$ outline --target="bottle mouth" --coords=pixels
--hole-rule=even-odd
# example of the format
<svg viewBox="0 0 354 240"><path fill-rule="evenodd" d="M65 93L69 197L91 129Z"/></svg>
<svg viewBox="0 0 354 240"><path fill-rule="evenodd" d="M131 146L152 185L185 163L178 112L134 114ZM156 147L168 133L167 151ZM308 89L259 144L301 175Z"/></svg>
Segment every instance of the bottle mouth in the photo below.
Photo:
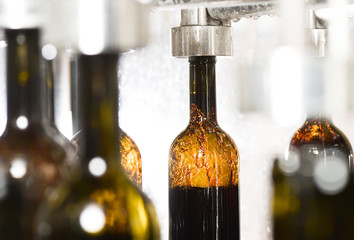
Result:
<svg viewBox="0 0 354 240"><path fill-rule="evenodd" d="M195 63L216 63L216 56L193 56L189 57L189 62L192 63L192 62Z"/></svg>

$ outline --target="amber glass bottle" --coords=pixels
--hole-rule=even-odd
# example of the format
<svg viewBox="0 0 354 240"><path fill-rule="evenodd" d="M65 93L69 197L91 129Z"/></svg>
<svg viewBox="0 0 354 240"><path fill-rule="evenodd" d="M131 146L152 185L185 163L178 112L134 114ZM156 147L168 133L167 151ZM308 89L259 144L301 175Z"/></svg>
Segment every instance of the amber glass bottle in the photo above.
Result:
<svg viewBox="0 0 354 240"><path fill-rule="evenodd" d="M136 144L131 137L126 134L121 128L120 130L120 148L121 160L120 162L125 172L129 179L130 180L135 184L141 188L142 186L142 164L140 152Z"/></svg>
<svg viewBox="0 0 354 240"><path fill-rule="evenodd" d="M125 173L130 181L140 188L142 187L142 164L140 152L137 146L131 137L130 137L119 127L119 137L120 143L119 147L120 151L120 163ZM82 148L81 141L82 143L85 133L81 130L73 137L72 141L78 150L78 154L81 155Z"/></svg>
<svg viewBox="0 0 354 240"><path fill-rule="evenodd" d="M78 100L81 105L79 115L79 122L85 134L81 141L80 168L72 176L70 180L63 183L50 194L46 201L41 207L37 224L39 239L48 239L52 240L73 239L77 240L84 239L159 239L159 229L153 205L138 188L133 185L126 177L119 163L118 95L117 74L118 54L112 53L95 55L79 55L78 66L79 72L78 83L80 87L78 93Z"/></svg>
<svg viewBox="0 0 354 240"><path fill-rule="evenodd" d="M7 44L7 123L5 131L0 139L0 238L5 240L20 239L32 240L34 218L37 208L45 193L50 187L56 185L61 179L64 169L60 166L65 162L66 152L57 141L56 136L49 131L43 118L41 103L44 99L41 93L42 80L40 76L39 65L39 29L5 29Z"/></svg>
<svg viewBox="0 0 354 240"><path fill-rule="evenodd" d="M170 150L169 171L169 189L170 239L176 240L183 239L189 240L196 239L239 239L239 213L238 188L239 156L237 148L233 141L218 125L216 117L215 65L216 57L190 57L190 121L187 127L173 142Z"/></svg>
<svg viewBox="0 0 354 240"><path fill-rule="evenodd" d="M354 200L354 182L353 175L349 173L353 155L351 145L343 133L327 118L319 116L307 118L305 123L295 134L291 140L288 156L284 159L278 159L275 163L273 174L274 187L273 206L274 240L295 240L299 239L310 240L328 240L354 239L354 230L352 226L354 211L352 204Z"/></svg>

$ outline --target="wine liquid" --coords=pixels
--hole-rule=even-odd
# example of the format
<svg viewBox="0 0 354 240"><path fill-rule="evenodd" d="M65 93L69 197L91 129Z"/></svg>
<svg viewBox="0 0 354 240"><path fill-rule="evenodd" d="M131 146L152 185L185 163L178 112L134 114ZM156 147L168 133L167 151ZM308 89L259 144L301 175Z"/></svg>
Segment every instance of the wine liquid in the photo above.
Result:
<svg viewBox="0 0 354 240"><path fill-rule="evenodd" d="M227 187L213 187L207 188L189 187L187 188L175 187L169 190L170 214L170 240L192 240L196 239L201 240L239 240L239 211L238 190L238 186L229 186Z"/></svg>

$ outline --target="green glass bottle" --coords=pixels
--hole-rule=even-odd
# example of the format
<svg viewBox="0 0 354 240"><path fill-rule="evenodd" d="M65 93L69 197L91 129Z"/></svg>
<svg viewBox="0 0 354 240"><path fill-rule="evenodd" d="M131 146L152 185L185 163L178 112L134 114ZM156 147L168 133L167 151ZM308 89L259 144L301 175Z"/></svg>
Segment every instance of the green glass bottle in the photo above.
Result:
<svg viewBox="0 0 354 240"><path fill-rule="evenodd" d="M354 239L354 230L352 226L354 219L354 210L352 206L354 199L354 178L350 171L353 158L352 148L347 138L328 118L317 115L308 118L300 129L296 132L291 140L288 156L284 159L280 159L275 162L273 173L274 188L273 205L274 239L279 240L305 239L312 240L335 240Z"/></svg>
<svg viewBox="0 0 354 240"><path fill-rule="evenodd" d="M79 75L78 80L78 99L81 106L78 115L80 125L84 134L81 142L80 167L72 175L70 180L63 183L50 194L46 201L41 207L37 223L38 229L38 239L62 240L97 239L159 239L159 228L153 205L145 195L127 179L119 163L118 95L117 67L118 61L118 54L112 53L105 53L97 55L80 55L78 62Z"/></svg>
<svg viewBox="0 0 354 240"><path fill-rule="evenodd" d="M307 115L305 122L296 132L291 139L288 149L284 157L279 158L275 163L273 171L273 179L274 185L273 204L274 240L295 240L299 239L310 240L335 240L354 239L354 229L351 224L354 220L354 210L352 206L354 199L354 177L351 171L353 160L353 154L351 145L344 133L335 126L326 112L324 106L324 64L325 58L306 58L304 64L303 98Z"/></svg>
<svg viewBox="0 0 354 240"><path fill-rule="evenodd" d="M140 188L142 188L142 164L141 155L138 147L132 138L124 131L119 127L120 153L120 162L123 169L130 181ZM79 121L78 113L81 106L77 102L78 85L77 74L77 56L73 54L70 63L72 71L71 72L71 83L72 93L75 95L72 99L72 106L73 118L74 132L76 132L71 141L74 145L78 151L78 155L80 155L82 150L81 146L85 133L80 129L81 127Z"/></svg>
<svg viewBox="0 0 354 240"><path fill-rule="evenodd" d="M7 42L7 126L0 140L0 238L5 240L16 239L33 239L34 225L34 220L37 208L45 193L53 186L57 185L65 173L65 168L62 167L67 157L66 152L57 139L48 129L47 123L43 118L41 104L44 100L41 91L43 82L40 76L39 29L4 29Z"/></svg>
<svg viewBox="0 0 354 240"><path fill-rule="evenodd" d="M237 148L233 141L219 126L216 118L215 57L190 57L190 121L187 127L173 142L170 150L169 171L169 189L170 239L174 240L185 239L239 239L239 202L238 198L239 170L239 156Z"/></svg>

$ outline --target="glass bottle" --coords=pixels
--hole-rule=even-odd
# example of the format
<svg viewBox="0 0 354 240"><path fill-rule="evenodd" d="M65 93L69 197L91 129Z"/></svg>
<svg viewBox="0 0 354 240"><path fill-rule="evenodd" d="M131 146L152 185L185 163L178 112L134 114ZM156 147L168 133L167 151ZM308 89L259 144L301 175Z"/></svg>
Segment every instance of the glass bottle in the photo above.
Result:
<svg viewBox="0 0 354 240"><path fill-rule="evenodd" d="M284 159L276 160L273 172L274 190L273 205L274 227L274 240L290 239L350 239L354 238L354 231L350 224L354 219L354 210L352 206L354 199L354 181L353 176L350 172L353 156L351 145L346 137L332 122L329 118L318 115L306 119L305 123L293 136L290 143L288 156Z"/></svg>
<svg viewBox="0 0 354 240"><path fill-rule="evenodd" d="M48 123L49 128L48 130L52 132L52 134L56 136L57 141L66 149L67 154L70 155L69 160L65 164L68 169L74 168L77 163L77 150L75 146L60 132L55 123L55 114L54 101L55 95L54 97L55 82L54 75L55 77L54 70L54 59L49 60L42 58L42 69L45 84L43 84L43 89L44 97L47 101L43 101L43 107L45 110L44 118Z"/></svg>
<svg viewBox="0 0 354 240"><path fill-rule="evenodd" d="M128 135L119 127L119 137L120 143L119 147L120 151L120 163L125 173L130 181L140 188L142 187L142 164L140 152L136 144L130 136ZM85 134L81 129L77 134L74 135L72 141L78 150L78 154L80 155L82 150L81 145L82 140Z"/></svg>
<svg viewBox="0 0 354 240"><path fill-rule="evenodd" d="M308 117L303 125L296 131L291 140L285 157L280 157L275 163L273 171L274 192L273 197L273 208L274 240L284 240L301 239L307 240L326 239L354 239L354 230L351 225L354 220L354 209L352 205L354 198L354 179L352 171L353 157L352 147L346 136L333 123L326 113L324 106L324 58L308 58L304 63L305 76L303 97Z"/></svg>
<svg viewBox="0 0 354 240"><path fill-rule="evenodd" d="M169 172L169 191L170 239L239 239L239 203L238 199L239 161L239 156L237 148L232 139L219 127L216 117L215 67L216 58L211 56L205 57L189 57L190 67L190 121L187 127L174 141L170 149Z"/></svg>
<svg viewBox="0 0 354 240"><path fill-rule="evenodd" d="M73 173L70 180L63 183L51 193L41 208L38 221L38 239L49 239L53 240L72 239L159 239L159 229L153 205L144 194L127 179L119 163L118 101L117 70L118 54L112 53L104 53L96 55L80 55L78 65L79 73L78 84L79 88L78 99L81 105L79 115L79 122L85 134L81 142L80 167L75 174Z"/></svg>
<svg viewBox="0 0 354 240"><path fill-rule="evenodd" d="M39 29L4 29L7 42L7 124L4 132L0 139L0 233L1 239L32 239L35 214L40 202L49 188L59 183L65 173L63 166L67 156L65 150L59 143L56 138L48 129L47 122L43 121L43 115L41 105L44 99L41 93L42 83L39 68Z"/></svg>
<svg viewBox="0 0 354 240"><path fill-rule="evenodd" d="M124 131L119 127L120 151L120 162L122 167L130 181L140 188L142 188L142 164L141 155L138 147L131 137ZM72 92L74 96L72 100L72 110L74 118L73 125L75 126L76 132L71 141L75 146L80 156L81 152L81 142L84 137L84 133L80 128L80 124L78 121L78 112L80 107L77 101L78 84L77 75L77 56L72 53L71 63L71 76Z"/></svg>
<svg viewBox="0 0 354 240"><path fill-rule="evenodd" d="M141 188L142 186L142 164L140 152L136 144L131 137L120 128L120 148L121 160L120 162L128 178L128 179Z"/></svg>

